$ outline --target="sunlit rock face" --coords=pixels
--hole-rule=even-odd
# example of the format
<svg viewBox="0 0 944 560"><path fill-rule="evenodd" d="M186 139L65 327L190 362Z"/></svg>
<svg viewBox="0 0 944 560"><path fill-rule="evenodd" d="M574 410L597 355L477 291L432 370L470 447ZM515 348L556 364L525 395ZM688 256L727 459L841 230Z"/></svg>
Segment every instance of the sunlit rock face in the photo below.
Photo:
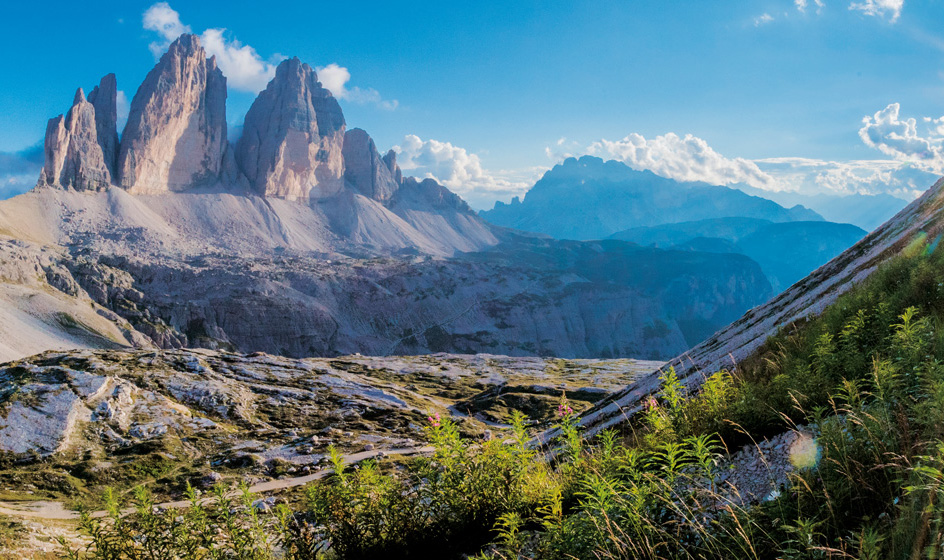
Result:
<svg viewBox="0 0 944 560"><path fill-rule="evenodd" d="M185 33L178 38L149 73L133 98L128 121L122 138L118 165L121 185L135 194L157 194L170 191L182 191L217 183L223 174L227 143L227 128L225 114L226 80L213 58L208 59L197 37Z"/></svg>
<svg viewBox="0 0 944 560"><path fill-rule="evenodd" d="M380 155L372 139L364 130L356 128L345 132L343 147L343 156L345 168L345 179L358 193L379 201L388 201L396 191L400 182L395 178L394 171L399 172L395 159L395 152L391 167Z"/></svg>
<svg viewBox="0 0 944 560"><path fill-rule="evenodd" d="M321 85L314 70L296 58L284 60L278 67L275 77L253 103L246 116L242 135L236 147L236 160L240 170L248 179L253 190L260 195L295 200L303 199L318 200L337 194L344 186L344 163L342 154L344 141L345 123L340 106L330 92Z"/></svg>
<svg viewBox="0 0 944 560"><path fill-rule="evenodd" d="M48 122L44 144L44 166L38 185L54 186L79 190L99 190L107 187L113 182L118 142L116 127L116 82L114 74L109 74L92 90L87 99L81 87L76 93L72 106L65 116L59 115Z"/></svg>

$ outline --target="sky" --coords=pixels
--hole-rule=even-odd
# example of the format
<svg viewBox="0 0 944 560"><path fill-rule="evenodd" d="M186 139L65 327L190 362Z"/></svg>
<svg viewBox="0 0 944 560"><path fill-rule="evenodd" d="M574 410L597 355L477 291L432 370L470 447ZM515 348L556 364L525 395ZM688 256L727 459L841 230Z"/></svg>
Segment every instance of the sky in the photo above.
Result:
<svg viewBox="0 0 944 560"><path fill-rule="evenodd" d="M88 91L105 73L116 72L124 114L138 86L171 39L184 32L196 33L228 78L227 119L235 136L250 105L283 57L296 56L315 67L323 84L339 98L349 127L365 128L381 150L396 149L405 174L434 177L480 209L524 193L542 173L565 157L592 154L681 180L703 180L718 184L746 183L763 189L835 194L886 193L911 200L944 170L944 0L571 1L362 2L298 2L101 0L96 2L5 3L0 22L0 134L0 199L32 187L42 164L41 143L47 120L66 111L78 86Z"/></svg>

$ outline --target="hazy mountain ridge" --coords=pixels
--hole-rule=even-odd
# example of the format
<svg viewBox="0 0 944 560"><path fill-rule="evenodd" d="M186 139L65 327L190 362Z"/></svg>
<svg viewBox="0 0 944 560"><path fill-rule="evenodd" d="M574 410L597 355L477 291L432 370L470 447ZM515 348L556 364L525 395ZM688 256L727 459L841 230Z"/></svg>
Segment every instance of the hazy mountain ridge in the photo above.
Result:
<svg viewBox="0 0 944 560"><path fill-rule="evenodd" d="M777 223L753 218L722 218L631 229L616 233L610 238L630 241L646 246L713 252L744 254L757 262L770 280L775 293L785 289L840 253L868 233L854 225L820 221L813 222L803 221Z"/></svg>
<svg viewBox="0 0 944 560"><path fill-rule="evenodd" d="M528 192L522 201L514 200L509 204L498 202L492 210L480 212L481 217L496 225L546 234L559 239L601 239L629 228L714 218L741 217L764 219L776 222L823 219L818 214L804 207L785 208L767 199L749 195L737 189L700 183L683 183L656 175L649 171L636 171L622 163L590 156L569 158L546 173Z"/></svg>
<svg viewBox="0 0 944 560"><path fill-rule="evenodd" d="M832 195L826 194L806 195L795 192L762 190L741 183L733 186L751 195L766 198L785 206L802 205L817 212L827 221L853 224L867 231L872 231L890 219L908 204L907 200L886 194L860 194Z"/></svg>

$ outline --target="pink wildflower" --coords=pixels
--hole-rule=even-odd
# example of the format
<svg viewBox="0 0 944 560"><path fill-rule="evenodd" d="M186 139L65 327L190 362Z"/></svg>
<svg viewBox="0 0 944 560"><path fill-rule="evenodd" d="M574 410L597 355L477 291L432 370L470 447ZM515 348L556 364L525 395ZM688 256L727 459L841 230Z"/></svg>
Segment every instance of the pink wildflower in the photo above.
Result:
<svg viewBox="0 0 944 560"><path fill-rule="evenodd" d="M432 416L428 416L428 420L433 427L440 427L441 423L441 418L439 413L436 413Z"/></svg>
<svg viewBox="0 0 944 560"><path fill-rule="evenodd" d="M558 408L558 415L562 417L568 416L573 413L573 409L565 403L561 403Z"/></svg>
<svg viewBox="0 0 944 560"><path fill-rule="evenodd" d="M656 399L655 398L650 396L645 402L645 408L648 410L654 409L658 407L658 403Z"/></svg>

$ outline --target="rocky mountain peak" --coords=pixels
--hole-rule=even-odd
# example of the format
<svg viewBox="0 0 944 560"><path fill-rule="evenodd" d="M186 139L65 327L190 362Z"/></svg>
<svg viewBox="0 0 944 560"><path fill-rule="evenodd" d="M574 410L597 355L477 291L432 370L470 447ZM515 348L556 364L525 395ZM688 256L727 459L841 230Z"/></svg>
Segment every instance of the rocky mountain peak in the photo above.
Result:
<svg viewBox="0 0 944 560"><path fill-rule="evenodd" d="M115 160L117 151L116 108L117 87L114 75L109 73L92 91L87 100L83 88L78 88L74 96L72 105L65 116L59 115L48 122L44 144L44 166L38 184L83 190L98 190L106 188L113 182L115 174Z"/></svg>
<svg viewBox="0 0 944 560"><path fill-rule="evenodd" d="M95 109L95 117L98 141L102 148L105 161L111 172L112 179L116 177L117 162L119 147L119 139L117 131L117 81L114 72L103 77L100 82L89 94L87 99Z"/></svg>
<svg viewBox="0 0 944 560"><path fill-rule="evenodd" d="M384 155L383 160L393 176L395 181L398 185L402 183L403 179L402 172L397 162L397 153L392 148Z"/></svg>
<svg viewBox="0 0 944 560"><path fill-rule="evenodd" d="M344 185L344 164L342 152L344 143L345 121L337 100L318 81L315 71L296 57L283 61L277 68L275 77L257 98L247 113L242 134L236 148L236 160L240 169L247 177L254 191L261 195L290 199L322 199L338 193Z"/></svg>
<svg viewBox="0 0 944 560"><path fill-rule="evenodd" d="M372 139L364 130L357 128L345 132L342 152L345 168L345 180L358 192L363 195L379 201L385 201L390 199L396 191L400 182L396 179L391 167L380 155Z"/></svg>
<svg viewBox="0 0 944 560"><path fill-rule="evenodd" d="M121 184L131 192L150 194L172 191L181 191L216 183L224 172L225 155L228 146L225 112L226 80L213 58L209 59L196 36L184 34L177 39L149 73L133 98L128 121L121 142L118 164Z"/></svg>

